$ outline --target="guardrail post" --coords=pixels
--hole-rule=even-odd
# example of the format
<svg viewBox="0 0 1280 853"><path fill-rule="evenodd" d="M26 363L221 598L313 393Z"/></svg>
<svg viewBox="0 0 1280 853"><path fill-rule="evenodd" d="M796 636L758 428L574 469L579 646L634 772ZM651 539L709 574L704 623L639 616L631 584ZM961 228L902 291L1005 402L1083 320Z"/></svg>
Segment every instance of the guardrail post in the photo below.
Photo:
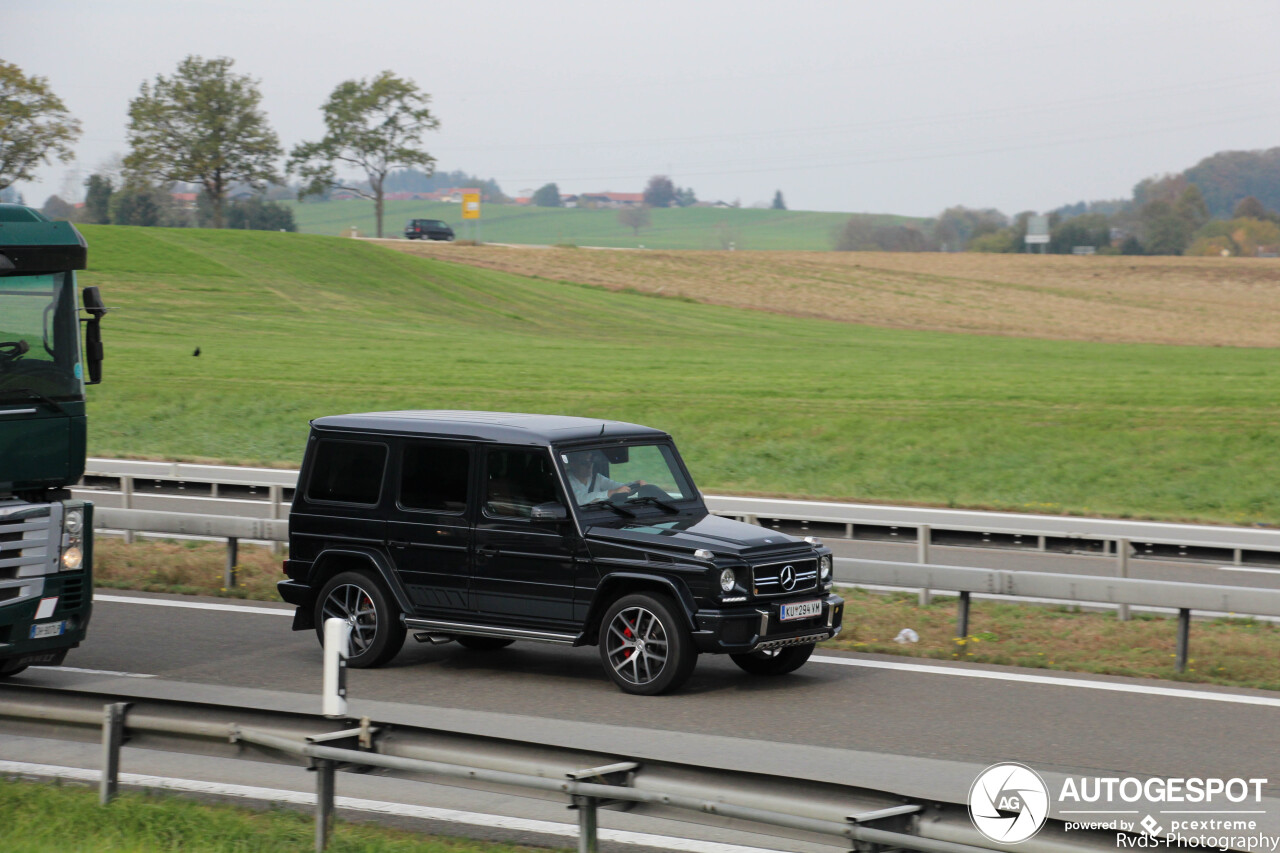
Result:
<svg viewBox="0 0 1280 853"><path fill-rule="evenodd" d="M238 539L234 537L228 537L227 544L227 556L223 586L228 592L232 591L236 588L238 580L237 574L238 554Z"/></svg>
<svg viewBox="0 0 1280 853"><path fill-rule="evenodd" d="M1116 540L1117 561L1116 566L1117 577L1128 578L1129 572L1130 540L1122 538ZM1117 614L1119 621L1128 621L1130 617L1129 605L1121 602L1118 606Z"/></svg>
<svg viewBox="0 0 1280 853"><path fill-rule="evenodd" d="M283 487L279 485L272 485L268 487L269 499L271 507L271 519L281 519ZM280 556L282 552L282 546L280 542L276 541L272 541L270 548L273 556Z"/></svg>
<svg viewBox="0 0 1280 853"><path fill-rule="evenodd" d="M133 509L133 478L128 475L120 475L121 504L124 509ZM133 544L135 540L134 531L127 529L124 533L124 540L126 544Z"/></svg>
<svg viewBox="0 0 1280 853"><path fill-rule="evenodd" d="M957 625L957 637L963 640L969 635L970 595L970 591L961 591L959 595L959 603Z"/></svg>
<svg viewBox="0 0 1280 853"><path fill-rule="evenodd" d="M597 799L593 797L575 795L573 799L574 805L578 812L579 833L578 838L578 853L598 853Z"/></svg>
<svg viewBox="0 0 1280 853"><path fill-rule="evenodd" d="M1178 618L1176 658L1177 662L1177 671L1180 673L1185 671L1188 659L1189 637L1191 610L1187 608L1180 608Z"/></svg>
<svg viewBox="0 0 1280 853"><path fill-rule="evenodd" d="M931 529L930 525L922 524L917 527L917 562L923 565L930 564L930 559ZM928 606L931 602L931 589L922 586L919 593L919 607Z"/></svg>
<svg viewBox="0 0 1280 853"><path fill-rule="evenodd" d="M315 770L317 778L317 792L315 834L315 850L320 853L326 850L329 839L332 833L335 792L335 762L330 760L316 759Z"/></svg>
<svg viewBox="0 0 1280 853"><path fill-rule="evenodd" d="M102 734L103 756L102 773L100 785L100 804L104 806L109 804L115 797L118 791L118 782L120 753L124 738L124 723L129 703L112 703L104 706L103 730Z"/></svg>

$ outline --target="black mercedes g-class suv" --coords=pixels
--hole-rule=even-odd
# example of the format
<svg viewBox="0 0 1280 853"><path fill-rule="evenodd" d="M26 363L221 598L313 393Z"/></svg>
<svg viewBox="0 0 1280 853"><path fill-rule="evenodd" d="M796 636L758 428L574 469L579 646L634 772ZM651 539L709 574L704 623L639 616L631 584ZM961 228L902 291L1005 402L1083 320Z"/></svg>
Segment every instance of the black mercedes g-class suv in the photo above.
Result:
<svg viewBox="0 0 1280 853"><path fill-rule="evenodd" d="M817 539L803 539L709 514L668 433L627 423L572 417L460 411L404 411L322 417L313 422L290 517L290 554L279 590L284 600L297 606L293 629L322 631L325 618L343 618L352 625L350 667L375 667L395 657L410 630L419 641L456 642L472 650L494 650L518 640L598 646L605 670L624 692L649 695L674 690L690 676L699 652L726 653L747 673L769 675L791 672L805 663L816 644L839 633L844 601L832 593L832 554Z"/></svg>

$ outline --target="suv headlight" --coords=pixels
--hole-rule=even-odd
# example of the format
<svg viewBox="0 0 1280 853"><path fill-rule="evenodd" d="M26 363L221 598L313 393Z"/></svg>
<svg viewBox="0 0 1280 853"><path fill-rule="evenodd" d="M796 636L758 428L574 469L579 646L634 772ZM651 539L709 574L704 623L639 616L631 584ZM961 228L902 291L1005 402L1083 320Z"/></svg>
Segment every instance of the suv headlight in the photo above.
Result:
<svg viewBox="0 0 1280 853"><path fill-rule="evenodd" d="M820 576L822 581L830 580L832 576L833 562L833 555L821 555L819 562L820 564Z"/></svg>
<svg viewBox="0 0 1280 853"><path fill-rule="evenodd" d="M719 582L721 590L726 593L731 592L734 588L736 584L736 575L732 568L724 568L721 573Z"/></svg>

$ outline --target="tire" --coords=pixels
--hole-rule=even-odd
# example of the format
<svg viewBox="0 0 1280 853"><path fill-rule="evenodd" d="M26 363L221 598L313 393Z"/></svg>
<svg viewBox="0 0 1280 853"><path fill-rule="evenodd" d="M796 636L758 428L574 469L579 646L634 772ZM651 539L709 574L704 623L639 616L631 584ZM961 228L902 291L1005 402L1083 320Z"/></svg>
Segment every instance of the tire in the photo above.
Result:
<svg viewBox="0 0 1280 853"><path fill-rule="evenodd" d="M334 576L323 587L315 605L316 632L323 646L325 619L334 617L348 620L353 626L351 637L351 655L347 660L347 666L354 668L370 668L379 666L391 660L400 650L405 642L406 630L400 618L400 610L381 583L368 574L357 571L347 571Z"/></svg>
<svg viewBox="0 0 1280 853"><path fill-rule="evenodd" d="M678 615L673 602L664 596L641 593L624 596L608 608L600 624L599 637L600 655L607 674L623 692L639 695L657 695L678 689L693 671L697 656L688 628Z"/></svg>
<svg viewBox="0 0 1280 853"><path fill-rule="evenodd" d="M0 662L0 679L4 679L18 674L24 671L28 668L27 665L13 666L8 666L6 662Z"/></svg>
<svg viewBox="0 0 1280 853"><path fill-rule="evenodd" d="M515 640L495 637L471 636L460 636L454 638L462 647L475 651L491 651L504 648L512 644Z"/></svg>
<svg viewBox="0 0 1280 853"><path fill-rule="evenodd" d="M774 676L792 672L800 668L808 659L814 650L816 644L806 644L770 650L763 650L740 654L730 654L731 659L743 670L753 675Z"/></svg>

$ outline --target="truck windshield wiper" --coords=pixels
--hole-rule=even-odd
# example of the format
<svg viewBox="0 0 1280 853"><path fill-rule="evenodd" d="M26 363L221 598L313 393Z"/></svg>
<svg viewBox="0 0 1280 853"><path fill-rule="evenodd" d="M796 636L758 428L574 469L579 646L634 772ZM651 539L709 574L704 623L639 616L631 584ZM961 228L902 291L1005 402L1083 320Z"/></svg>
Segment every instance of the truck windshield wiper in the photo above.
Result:
<svg viewBox="0 0 1280 853"><path fill-rule="evenodd" d="M12 389L4 389L3 395L7 396L12 393L25 394L30 398L47 405L52 408L60 414L65 415L69 414L59 403L40 393L28 388L14 388Z"/></svg>
<svg viewBox="0 0 1280 853"><path fill-rule="evenodd" d="M669 512L676 513L680 511L677 507L670 503L659 498L649 495L642 495L627 499L627 504L648 504L656 506Z"/></svg>
<svg viewBox="0 0 1280 853"><path fill-rule="evenodd" d="M636 514L607 498L599 498L581 506L584 508L606 507L625 517L634 518Z"/></svg>

